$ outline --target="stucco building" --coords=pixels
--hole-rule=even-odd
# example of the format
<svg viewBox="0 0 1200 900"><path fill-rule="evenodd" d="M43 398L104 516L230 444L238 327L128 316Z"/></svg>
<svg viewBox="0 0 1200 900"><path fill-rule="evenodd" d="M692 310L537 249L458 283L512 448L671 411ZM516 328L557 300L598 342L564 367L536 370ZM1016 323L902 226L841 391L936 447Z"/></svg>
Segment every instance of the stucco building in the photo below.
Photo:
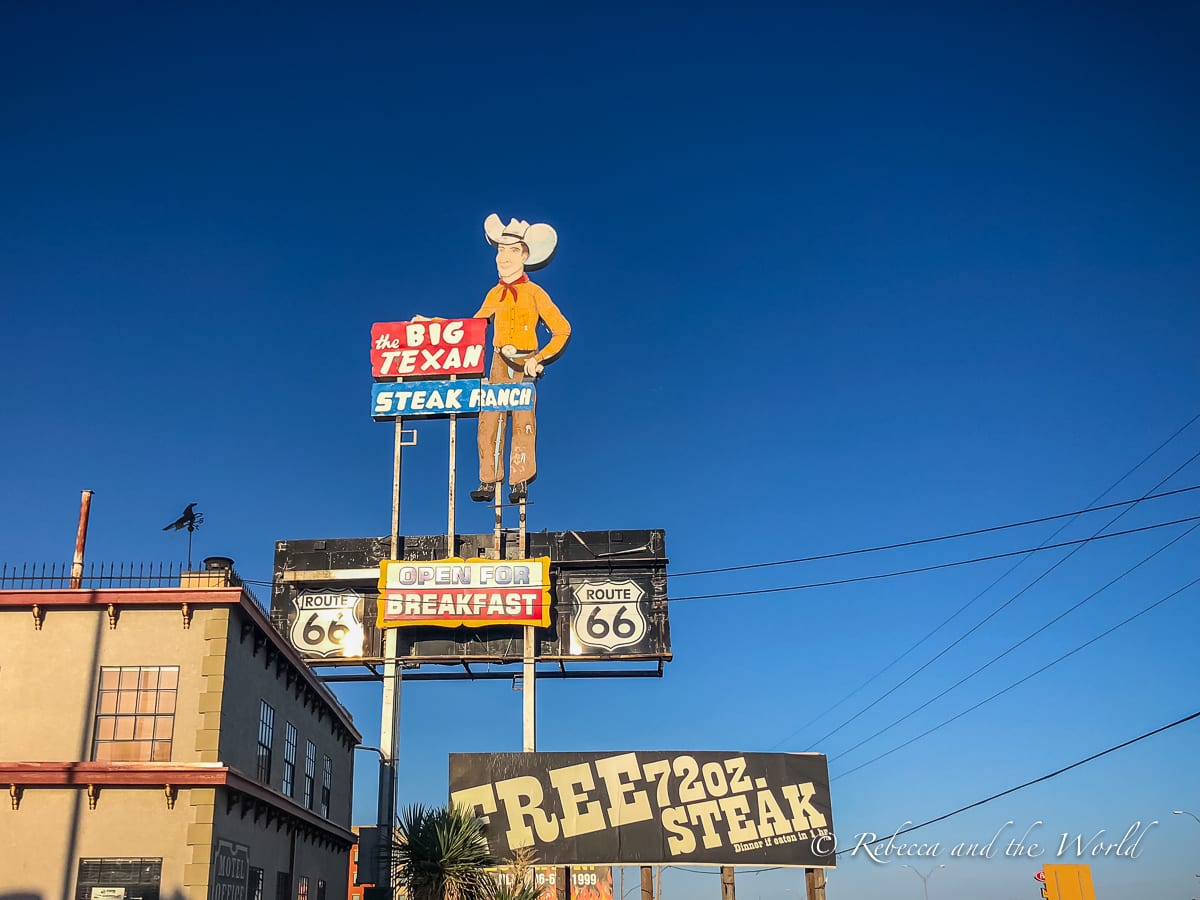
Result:
<svg viewBox="0 0 1200 900"><path fill-rule="evenodd" d="M23 900L340 900L348 891L353 750L361 739L348 713L277 633L256 601L238 585L229 560L212 558L202 573L186 573L176 586L155 588L0 590L0 784L9 796L0 806L0 898Z"/></svg>

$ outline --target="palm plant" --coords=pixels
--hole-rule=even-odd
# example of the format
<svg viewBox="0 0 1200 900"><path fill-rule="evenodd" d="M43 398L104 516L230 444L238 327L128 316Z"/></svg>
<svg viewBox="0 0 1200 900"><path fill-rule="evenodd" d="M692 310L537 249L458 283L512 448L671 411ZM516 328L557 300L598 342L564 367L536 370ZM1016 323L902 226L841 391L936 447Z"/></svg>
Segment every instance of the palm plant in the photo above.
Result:
<svg viewBox="0 0 1200 900"><path fill-rule="evenodd" d="M427 807L417 804L405 808L400 818L399 839L395 848L398 886L404 889L409 900L492 900L496 888L486 870L492 863L482 824L468 810L458 807Z"/></svg>
<svg viewBox="0 0 1200 900"><path fill-rule="evenodd" d="M541 900L543 894L542 889L529 883L512 881L507 883L494 883L490 900Z"/></svg>
<svg viewBox="0 0 1200 900"><path fill-rule="evenodd" d="M542 888L535 886L533 878L536 859L533 851L527 847L516 850L515 856L500 872L495 874L490 900L542 900L544 893Z"/></svg>
<svg viewBox="0 0 1200 900"><path fill-rule="evenodd" d="M459 807L426 807L417 803L404 809L396 830L393 857L396 861L396 883L408 900L542 900L543 890L533 884L534 857L531 851L522 850L503 868L507 877L499 877L489 851L483 824L466 809Z"/></svg>

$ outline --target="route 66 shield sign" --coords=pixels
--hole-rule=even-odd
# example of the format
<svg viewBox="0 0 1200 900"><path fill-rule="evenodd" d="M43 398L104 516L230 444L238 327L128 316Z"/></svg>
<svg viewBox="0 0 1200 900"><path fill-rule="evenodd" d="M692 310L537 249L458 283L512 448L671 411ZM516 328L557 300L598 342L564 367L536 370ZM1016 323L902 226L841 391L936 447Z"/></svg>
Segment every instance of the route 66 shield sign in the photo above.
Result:
<svg viewBox="0 0 1200 900"><path fill-rule="evenodd" d="M304 590L293 599L295 611L289 632L290 640L297 651L307 657L361 657L364 649L364 634L362 620L362 597L354 590L324 591Z"/></svg>
<svg viewBox="0 0 1200 900"><path fill-rule="evenodd" d="M589 649L599 648L610 651L639 643L646 635L648 626L643 603L646 591L634 581L628 578L620 580L589 580L573 585L575 603L571 622L570 651L572 655L586 655Z"/></svg>

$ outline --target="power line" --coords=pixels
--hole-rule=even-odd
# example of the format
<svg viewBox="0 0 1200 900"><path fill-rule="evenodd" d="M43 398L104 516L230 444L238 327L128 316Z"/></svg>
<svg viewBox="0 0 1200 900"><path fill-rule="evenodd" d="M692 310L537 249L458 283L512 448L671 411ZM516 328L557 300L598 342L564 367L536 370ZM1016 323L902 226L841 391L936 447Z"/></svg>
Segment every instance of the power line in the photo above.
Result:
<svg viewBox="0 0 1200 900"><path fill-rule="evenodd" d="M815 724L870 684L923 644L957 618L986 594L1023 565L1029 557L1022 557L982 590L935 626L915 643L852 690L838 701L818 714L787 736L786 740ZM1191 418L1169 435L1166 439L1138 461L1115 481L1091 499L1088 508L1092 508L1124 481L1153 458L1198 420L1200 420L1200 412ZM1055 529L1043 543L1047 545L1071 525L1081 513L1070 518ZM1145 500L1157 498L1158 494L1151 493L1141 499ZM775 747L784 742L780 741Z"/></svg>
<svg viewBox="0 0 1200 900"><path fill-rule="evenodd" d="M1072 519L1082 515L1200 490L1199 484L1164 492L1147 494L1141 497L1102 505L1090 505L1084 509L950 534L812 556L676 573L667 573L668 579L781 566L785 565L828 560L923 545L1017 528L1066 518ZM1094 504L1196 421L1200 418L1198 413L1140 462L1093 500ZM279 586L279 581L241 578L243 584L271 587ZM1002 557L982 557L975 560L966 560L962 564ZM677 599L706 599L709 595L698 597L686 597ZM826 584L814 584L817 588ZM776 590L788 590L794 588L782 588ZM911 574L906 571L897 574ZM1061 528L1054 533L1061 533ZM836 584L846 582L830 582Z"/></svg>
<svg viewBox="0 0 1200 900"><path fill-rule="evenodd" d="M1199 515L1107 534L1094 534L1090 537L1018 550L926 566L869 575L769 588L752 589L668 598L668 602L676 602L760 595L843 585L929 572L1049 550L1081 546L1095 541L1126 536L1133 534L1200 520Z"/></svg>
<svg viewBox="0 0 1200 900"><path fill-rule="evenodd" d="M1096 590L1057 615L974 670L904 715L830 759L832 761L848 754L885 733L984 671L1073 612L1077 610L1142 566L1200 527L1198 522Z"/></svg>
<svg viewBox="0 0 1200 900"><path fill-rule="evenodd" d="M1004 580L1031 557L1026 556L1015 563L958 609L901 653L837 701L790 734L785 740L805 730L865 688L918 648ZM1089 502L1087 509L1071 517L1046 538L1043 544L1051 542L1081 515L1094 508L1096 504L1166 447L1200 418L1200 412L1180 427ZM1156 499L1161 494L1151 494L1141 498L1145 500ZM779 746L783 740L773 746Z"/></svg>
<svg viewBox="0 0 1200 900"><path fill-rule="evenodd" d="M667 573L667 579L781 566L785 565L828 560L929 544L970 536L974 536L1067 518L1074 518L1086 514L1168 497L1200 490L1200 483L1173 490L1098 506L1091 506L1080 510L951 534L812 556L678 573ZM242 577L242 583L263 586L275 586L281 582Z"/></svg>
<svg viewBox="0 0 1200 900"><path fill-rule="evenodd" d="M688 867L683 865L667 864L663 866L663 870L672 869L693 874L712 875L720 875L720 869L716 868L701 869ZM784 867L776 866L748 868L735 867L740 874L747 875L753 875L768 871L774 871Z"/></svg>
<svg viewBox="0 0 1200 900"><path fill-rule="evenodd" d="M1075 547L1096 541L1116 538L1200 520L1200 516L1193 516L1148 525L1108 534L1095 534L1089 537L1051 544L920 567L826 581L802 583L794 585L667 598L668 603L770 594L845 585L924 573L1050 550ZM278 586L281 582L241 578L243 584L273 587ZM377 598L379 593L364 589L358 590L366 598ZM595 606L627 601L594 601Z"/></svg>
<svg viewBox="0 0 1200 900"><path fill-rule="evenodd" d="M1187 487L1097 506L1089 506L1083 509L1010 523L943 535L811 556L674 573L668 573L668 578L679 578L750 570L819 561L823 561L896 549L900 549L991 533L1038 524L1131 505L1197 490L1200 484ZM1099 496L1107 494L1111 487Z"/></svg>
<svg viewBox="0 0 1200 900"><path fill-rule="evenodd" d="M844 777L875 763L948 725L1026 682L1123 627L1168 601L1179 594L1200 583L1199 577L1149 605L1038 669L922 733L830 779L832 780Z"/></svg>
<svg viewBox="0 0 1200 900"><path fill-rule="evenodd" d="M1159 493L1152 493L1136 498L1098 506L1094 504L1112 490L1198 420L1200 413L1197 413L1105 490L1095 497L1089 506L1079 510L949 534L811 556L667 574L667 578L679 578L827 560L922 545L1005 530L1067 518L1075 518L1081 515L1186 493L1200 489L1200 484ZM279 582L244 578L242 583L275 587Z"/></svg>
<svg viewBox="0 0 1200 900"><path fill-rule="evenodd" d="M872 841L837 850L834 855L838 856L862 847L872 846L918 830L948 819L1039 783L1047 781L1074 769L1149 738L1177 727L1200 717L1200 710L1187 716L1109 748L1044 775L979 800L950 812L900 830ZM778 870L785 867L779 866L761 868L760 871Z"/></svg>
<svg viewBox="0 0 1200 900"><path fill-rule="evenodd" d="M1156 735L1177 727L1200 717L1200 710L1187 716L1109 748L1047 774L1018 785L919 824L911 826L871 842L864 843L860 846L870 846L917 830L945 820L1031 786L1054 778L1067 772ZM845 848L836 852L838 856L855 848Z"/></svg>
<svg viewBox="0 0 1200 900"><path fill-rule="evenodd" d="M879 703L915 677L980 628L1071 558L1089 542L1121 534L1117 532L1107 535L1101 534L1135 507L1130 506L1123 510L1098 529L1088 538L1073 542L1077 546L998 606L915 670L859 711L813 743L818 744L839 731ZM1159 481L1146 494L1151 494L1189 465L1200 456L1199 450L1183 463ZM1055 545L1046 545L1037 549L1052 549Z"/></svg>

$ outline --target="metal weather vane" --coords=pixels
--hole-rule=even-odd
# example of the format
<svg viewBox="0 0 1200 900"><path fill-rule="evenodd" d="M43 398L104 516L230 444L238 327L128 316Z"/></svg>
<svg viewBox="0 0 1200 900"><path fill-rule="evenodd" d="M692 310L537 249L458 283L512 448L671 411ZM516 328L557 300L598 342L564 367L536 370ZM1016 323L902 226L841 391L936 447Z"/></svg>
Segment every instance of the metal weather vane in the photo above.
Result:
<svg viewBox="0 0 1200 900"><path fill-rule="evenodd" d="M163 527L162 531L178 531L186 528L188 535L188 554L187 565L190 570L192 563L192 535L204 521L204 513L196 511L197 502L192 502L187 505L180 516L172 522Z"/></svg>

